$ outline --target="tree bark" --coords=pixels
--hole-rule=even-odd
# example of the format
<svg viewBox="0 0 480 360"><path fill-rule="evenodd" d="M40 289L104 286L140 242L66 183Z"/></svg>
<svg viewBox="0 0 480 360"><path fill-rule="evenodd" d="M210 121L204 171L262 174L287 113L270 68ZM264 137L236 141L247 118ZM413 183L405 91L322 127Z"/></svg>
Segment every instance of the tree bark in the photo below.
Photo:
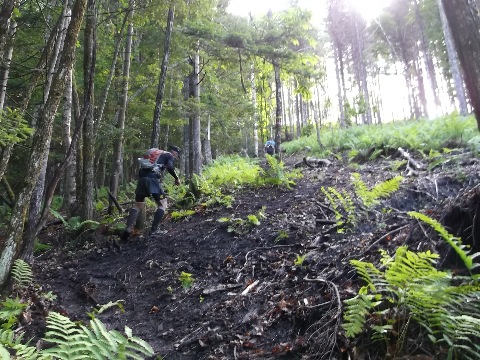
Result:
<svg viewBox="0 0 480 360"><path fill-rule="evenodd" d="M170 55L170 45L173 26L174 18L174 8L170 7L168 11L167 23L164 48L164 53L162 61L160 74L158 86L157 91L155 107L154 111L152 131L151 140L151 147L156 149L159 145L160 120L162 109L164 95L168 64Z"/></svg>
<svg viewBox="0 0 480 360"><path fill-rule="evenodd" d="M86 115L83 126L83 164L82 193L81 217L86 220L93 218L94 190L94 162L95 158L94 154L95 148L94 115L94 90L90 93L84 93L84 103L87 108ZM83 65L84 73L84 88L94 88L94 78L96 58L96 0L88 0L88 7L84 35L84 61Z"/></svg>
<svg viewBox="0 0 480 360"><path fill-rule="evenodd" d="M58 71L54 76L52 83L51 90L44 106L39 113L37 130L33 137L31 151L28 161L30 165L25 176L25 183L24 188L20 191L16 202L13 209L5 238L0 247L0 285L4 286L12 265L18 254L18 252L21 247L22 234L24 227L26 216L31 195L41 171L41 165L48 156L49 152L48 144L52 135L54 118L59 105L65 84L68 71L73 65L77 38L83 18L86 0L77 0L74 5L70 24L67 30L64 47Z"/></svg>
<svg viewBox="0 0 480 360"><path fill-rule="evenodd" d="M466 86L468 93L474 112L478 128L480 131L480 62L477 60L480 59L480 18L478 14L479 10L477 4L474 0L442 0L446 15L451 28L453 37L460 63L463 69Z"/></svg>
<svg viewBox="0 0 480 360"><path fill-rule="evenodd" d="M273 61L274 72L275 76L275 82L276 102L275 125L275 153L281 156L280 148L281 142L281 132L282 110L281 88L282 86L280 76L280 68L279 64L275 61Z"/></svg>
<svg viewBox="0 0 480 360"><path fill-rule="evenodd" d="M468 106L466 97L465 92L463 75L462 75L457 54L455 48L452 32L448 23L446 16L444 7L441 0L437 0L438 5L441 19L448 59L453 79L457 102L458 102L459 112L462 116L466 116L468 113Z"/></svg>
<svg viewBox="0 0 480 360"><path fill-rule="evenodd" d="M118 192L119 180L122 173L123 154L124 152L124 141L125 121L127 108L130 71L131 57L133 30L133 24L131 19L127 31L126 45L125 45L123 69L122 77L121 99L118 110L119 114L116 126L118 133L117 137L114 141L113 148L113 166L110 179L110 191L114 197L118 197ZM110 199L109 204L108 213L113 214L114 204ZM130 19L132 15L130 14Z"/></svg>

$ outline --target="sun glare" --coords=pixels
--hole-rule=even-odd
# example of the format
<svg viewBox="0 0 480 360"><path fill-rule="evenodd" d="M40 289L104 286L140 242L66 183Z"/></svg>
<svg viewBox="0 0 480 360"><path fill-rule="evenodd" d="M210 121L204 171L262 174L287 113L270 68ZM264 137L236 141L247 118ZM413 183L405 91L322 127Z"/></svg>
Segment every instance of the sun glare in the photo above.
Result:
<svg viewBox="0 0 480 360"><path fill-rule="evenodd" d="M358 11L365 20L369 22L374 19L378 17L385 8L392 0L350 0L351 5Z"/></svg>

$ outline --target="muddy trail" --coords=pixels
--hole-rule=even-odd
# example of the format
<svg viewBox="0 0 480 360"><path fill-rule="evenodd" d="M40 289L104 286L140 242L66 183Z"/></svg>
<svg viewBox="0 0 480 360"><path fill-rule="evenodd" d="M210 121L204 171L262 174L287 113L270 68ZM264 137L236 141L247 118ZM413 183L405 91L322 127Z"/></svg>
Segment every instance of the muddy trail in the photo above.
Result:
<svg viewBox="0 0 480 360"><path fill-rule="evenodd" d="M145 237L138 233L118 249L108 237L93 233L74 250L66 248L61 229L48 228L42 235L58 246L36 257L33 269L36 281L45 292L50 291L58 296L54 309L74 320L86 321L93 307L121 300L122 307L115 306L96 316L109 328L123 331L127 325L135 335L150 343L157 355L173 360L228 359L338 359L356 358L357 345L346 339L341 326L343 300L354 296L362 283L348 261L356 259L379 264L379 248L392 253L399 245L407 245L414 251L429 249L441 253L445 268L459 265L454 255L435 233L407 215L408 210L422 211L445 224L451 233L473 241L472 223L479 204L480 161L470 153L459 151L448 154L431 169L406 170L405 165L395 170L393 164L404 159L399 153L371 162L356 164L332 160L328 166L301 166L303 176L291 189L275 187L249 188L234 192L233 208L198 208L193 216L174 222L167 218L162 225L166 233L156 237ZM400 189L371 209L362 208L354 197L356 208L344 228L338 226L335 214L342 208L330 202L322 189L334 188L353 195L352 173L358 173L368 188L399 175L404 176ZM32 320L30 335L42 336L44 322ZM290 170L302 159L298 157L285 158L286 170ZM370 358L386 358L379 347L369 350ZM421 345L409 347L412 355L422 353ZM255 214L261 224L254 225L247 218Z"/></svg>

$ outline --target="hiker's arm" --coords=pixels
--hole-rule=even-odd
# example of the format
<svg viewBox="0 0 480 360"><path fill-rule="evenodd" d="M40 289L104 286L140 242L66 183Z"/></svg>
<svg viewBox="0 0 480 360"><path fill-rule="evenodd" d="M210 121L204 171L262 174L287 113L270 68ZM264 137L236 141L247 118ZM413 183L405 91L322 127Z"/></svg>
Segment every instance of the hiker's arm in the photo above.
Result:
<svg viewBox="0 0 480 360"><path fill-rule="evenodd" d="M166 166L167 171L173 176L175 180L175 184L178 185L180 184L180 180L175 171L173 159L169 159Z"/></svg>

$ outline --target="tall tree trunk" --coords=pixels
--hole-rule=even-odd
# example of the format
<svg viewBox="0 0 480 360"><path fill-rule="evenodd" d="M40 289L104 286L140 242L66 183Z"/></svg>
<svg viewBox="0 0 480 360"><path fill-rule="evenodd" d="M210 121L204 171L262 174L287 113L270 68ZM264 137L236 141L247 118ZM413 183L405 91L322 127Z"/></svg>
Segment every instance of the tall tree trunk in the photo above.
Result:
<svg viewBox="0 0 480 360"><path fill-rule="evenodd" d="M370 96L368 86L367 72L366 65L364 57L364 43L363 32L360 32L358 28L359 27L357 15L354 15L354 21L356 37L357 41L356 43L358 55L357 63L359 79L360 83L361 93L363 95L363 99L365 103L365 119L364 123L368 124L372 124L372 115L370 101Z"/></svg>
<svg viewBox="0 0 480 360"><path fill-rule="evenodd" d="M160 119L162 108L164 94L166 78L169 59L170 53L170 45L173 26L174 16L174 8L170 7L168 12L166 33L165 37L164 52L157 91L155 107L154 111L152 131L151 138L151 148L157 148L159 145Z"/></svg>
<svg viewBox="0 0 480 360"><path fill-rule="evenodd" d="M346 128L345 115L345 107L343 93L343 83L341 80L341 68L340 64L341 62L340 55L340 51L338 47L335 42L333 46L334 51L335 65L335 70L337 85L337 98L339 109L340 118L339 119L339 123L341 128Z"/></svg>
<svg viewBox="0 0 480 360"><path fill-rule="evenodd" d="M36 236L35 230L38 225L43 200L44 203L44 193L46 178L46 174L48 162L48 155L44 160L37 182L31 196L30 203L30 207L28 213L28 222L23 237L23 242L26 244L33 244ZM48 98L54 75L58 70L60 53L64 45L65 30L68 24L67 13L69 13L68 5L68 1L64 1L63 8L60 19L58 22L59 25L54 28L56 38L54 47L51 55L44 86L44 101ZM47 145L49 148L51 139L49 139Z"/></svg>
<svg viewBox="0 0 480 360"><path fill-rule="evenodd" d="M252 104L254 109L253 118L253 126L254 156L258 158L259 151L259 147L258 124L258 118L257 103L257 99L255 79L255 68L253 63L252 62L251 69L250 77L251 85L251 92Z"/></svg>
<svg viewBox="0 0 480 360"><path fill-rule="evenodd" d="M282 86L280 76L280 68L279 64L274 60L272 65L273 65L275 77L275 83L276 101L275 124L275 153L281 156L280 148L281 142L281 132L282 110L281 88Z"/></svg>
<svg viewBox="0 0 480 360"><path fill-rule="evenodd" d="M116 126L117 130L117 137L114 141L113 148L113 166L110 178L110 191L116 198L118 194L119 179L122 173L123 168L122 166L123 162L125 121L127 108L130 71L133 28L132 20L130 20L127 31L126 43L125 47L123 69L121 80L122 85L121 92L122 92L118 112L119 114ZM113 214L114 205L110 199L108 213Z"/></svg>
<svg viewBox="0 0 480 360"><path fill-rule="evenodd" d="M192 158L191 154L190 137L190 123L183 125L183 148L184 156L182 156L180 163L186 178L190 179L192 175L192 168L190 163L190 159ZM185 77L183 83L183 89L184 101L187 102L190 96L190 80L191 74L190 76Z"/></svg>
<svg viewBox="0 0 480 360"><path fill-rule="evenodd" d="M479 9L476 1L470 0L442 0L447 18L451 28L453 37L460 63L463 69L466 86L477 122L478 129L480 130L480 62L477 60L480 59L480 18L478 15Z"/></svg>
<svg viewBox="0 0 480 360"><path fill-rule="evenodd" d="M94 120L94 92L89 94L85 93L84 96L90 96L90 99L83 99L88 109L83 126L83 171L82 188L83 194L82 198L81 217L84 219L93 219L94 189L94 177L95 143ZM96 0L88 0L88 7L84 35L84 61L83 65L84 73L84 88L91 87L90 83L94 84L94 78L96 58ZM95 89L93 84L92 89Z"/></svg>
<svg viewBox="0 0 480 360"><path fill-rule="evenodd" d="M53 123L63 92L68 74L68 70L72 68L74 61L74 56L78 34L80 29L83 18L86 0L77 0L73 6L71 21L66 34L65 43L58 70L54 77L49 95L44 106L39 113L37 129L33 137L31 151L28 161L29 166L25 175L25 181L24 188L20 191L16 202L13 208L6 235L0 246L0 285L4 285L6 281L12 265L18 255L18 251L22 246L21 242L30 198L40 173L43 162L48 157L49 151L48 145L52 135L53 127Z"/></svg>
<svg viewBox="0 0 480 360"><path fill-rule="evenodd" d="M425 67L427 71L434 98L435 105L439 108L441 105L439 96L438 91L437 78L436 80L435 68L429 47L428 38L427 40L425 25L424 20L421 14L420 9L419 0L414 0L415 13L416 19L419 27L420 33L420 45L425 63Z"/></svg>
<svg viewBox="0 0 480 360"><path fill-rule="evenodd" d="M459 112L462 116L466 116L468 113L468 106L466 97L465 93L464 82L462 74L460 68L458 57L455 48L452 32L448 23L446 16L444 7L441 0L437 0L438 5L444 34L446 50L454 84L457 102L458 102Z"/></svg>
<svg viewBox="0 0 480 360"><path fill-rule="evenodd" d="M206 130L206 137L204 141L204 145L205 163L209 165L212 161L211 142L211 124L210 115L208 115L207 125Z"/></svg>
<svg viewBox="0 0 480 360"><path fill-rule="evenodd" d="M66 154L68 149L71 146L72 140L71 130L73 105L72 104L73 98L72 91L73 71L70 69L66 82L66 86L64 94L63 124L62 129L63 147ZM63 187L64 202L63 206L68 218L70 216L72 208L76 200L75 195L76 182L75 173L76 166L75 161L71 161L67 165ZM71 158L75 159L75 153L76 149L74 149L74 154Z"/></svg>
<svg viewBox="0 0 480 360"><path fill-rule="evenodd" d="M6 89L9 76L10 66L12 60L13 52L13 41L15 37L17 24L15 21L11 21L10 26L8 32L8 40L6 46L6 50L4 53L4 57L0 59L1 64L0 73L0 110L4 110L4 105L6 93Z"/></svg>
<svg viewBox="0 0 480 360"><path fill-rule="evenodd" d="M200 174L202 167L201 140L201 133L200 114L198 109L196 106L190 115L191 131L191 139L190 143L192 146L191 152L192 156L192 174ZM190 82L189 86L190 90L190 97L194 99L195 103L199 105L200 97L199 68L199 55L197 50L192 59L192 71L190 77Z"/></svg>

